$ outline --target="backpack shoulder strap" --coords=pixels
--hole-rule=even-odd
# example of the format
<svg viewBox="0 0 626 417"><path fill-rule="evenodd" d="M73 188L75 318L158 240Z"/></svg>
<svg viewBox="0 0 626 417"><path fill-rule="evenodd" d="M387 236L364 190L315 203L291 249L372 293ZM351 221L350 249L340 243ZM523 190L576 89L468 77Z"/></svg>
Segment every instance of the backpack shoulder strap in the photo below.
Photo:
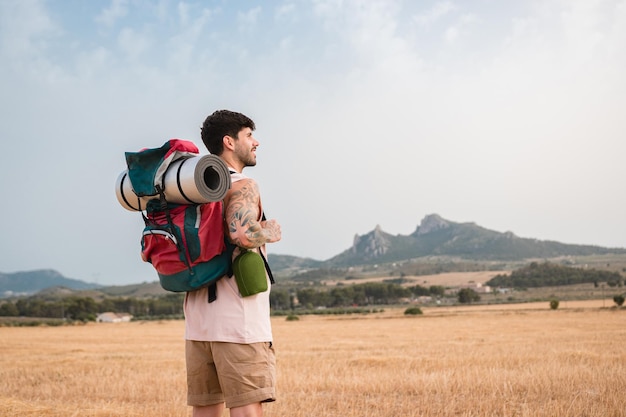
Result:
<svg viewBox="0 0 626 417"><path fill-rule="evenodd" d="M275 284L275 281L268 262L265 256L261 250L259 250L259 252L264 262L271 284ZM265 213L263 211L262 216L262 220L265 221L266 219Z"/></svg>
<svg viewBox="0 0 626 417"><path fill-rule="evenodd" d="M263 252L259 249L259 253L264 262L266 271L267 271L271 284L276 284L268 262ZM230 173L232 182L235 182L248 177L243 174L237 172L231 168L228 169ZM262 222L266 220L266 216L264 211L262 211L261 218Z"/></svg>

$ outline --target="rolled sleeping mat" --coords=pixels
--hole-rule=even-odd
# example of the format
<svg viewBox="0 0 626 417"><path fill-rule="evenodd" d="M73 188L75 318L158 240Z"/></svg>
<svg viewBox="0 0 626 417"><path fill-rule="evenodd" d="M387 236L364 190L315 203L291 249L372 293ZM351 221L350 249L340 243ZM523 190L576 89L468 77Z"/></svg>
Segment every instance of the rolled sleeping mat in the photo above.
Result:
<svg viewBox="0 0 626 417"><path fill-rule="evenodd" d="M164 193L167 201L179 204L199 204L220 201L224 198L231 185L231 178L228 168L220 158L214 155L203 155L176 160L170 164L163 178ZM148 201L158 198L158 195L145 197L138 197L134 192L128 174L128 170L124 170L119 176L116 182L116 192L119 203L126 209L132 211L141 211L145 209Z"/></svg>

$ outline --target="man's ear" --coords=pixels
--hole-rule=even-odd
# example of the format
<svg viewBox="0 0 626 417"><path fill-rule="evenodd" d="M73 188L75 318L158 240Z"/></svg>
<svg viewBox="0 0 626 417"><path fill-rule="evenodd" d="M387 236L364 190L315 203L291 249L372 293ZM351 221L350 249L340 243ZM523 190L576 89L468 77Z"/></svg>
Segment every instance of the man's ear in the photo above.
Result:
<svg viewBox="0 0 626 417"><path fill-rule="evenodd" d="M227 135L226 134L223 138L223 144L225 149L234 150L234 140L231 136Z"/></svg>

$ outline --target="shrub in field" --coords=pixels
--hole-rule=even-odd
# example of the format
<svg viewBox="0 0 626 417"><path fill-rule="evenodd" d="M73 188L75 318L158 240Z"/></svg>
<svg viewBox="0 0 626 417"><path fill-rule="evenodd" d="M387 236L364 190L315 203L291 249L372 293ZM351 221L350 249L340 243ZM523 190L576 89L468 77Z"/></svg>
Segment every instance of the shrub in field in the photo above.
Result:
<svg viewBox="0 0 626 417"><path fill-rule="evenodd" d="M299 316L294 314L288 314L286 318L287 321L295 321L299 320Z"/></svg>
<svg viewBox="0 0 626 417"><path fill-rule="evenodd" d="M559 300L554 299L550 301L550 307L553 311L554 310L558 309L559 305Z"/></svg>
<svg viewBox="0 0 626 417"><path fill-rule="evenodd" d="M419 315L423 314L422 310L418 307L408 307L404 312L405 315Z"/></svg>
<svg viewBox="0 0 626 417"><path fill-rule="evenodd" d="M622 295L617 295L613 297L614 302L620 307L622 306L625 300L625 297Z"/></svg>
<svg viewBox="0 0 626 417"><path fill-rule="evenodd" d="M480 301L481 298L479 294L474 290L470 288L464 288L458 291L458 301L465 304L466 303L468 304L474 302Z"/></svg>

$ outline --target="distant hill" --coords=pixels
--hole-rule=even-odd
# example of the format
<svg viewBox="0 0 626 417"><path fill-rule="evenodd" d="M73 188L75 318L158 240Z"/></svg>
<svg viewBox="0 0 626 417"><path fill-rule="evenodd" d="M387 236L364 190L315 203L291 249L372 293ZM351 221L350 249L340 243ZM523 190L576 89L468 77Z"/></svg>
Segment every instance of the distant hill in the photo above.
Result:
<svg viewBox="0 0 626 417"><path fill-rule="evenodd" d="M352 247L325 262L326 266L339 267L394 262L429 256L442 256L457 257L470 260L513 261L536 258L551 258L561 256L579 256L609 254L626 254L626 248L604 248L599 246L566 244L557 242L518 237L511 232L498 232L486 229L473 223L458 223L446 220L435 213L425 217L411 235L392 235L384 232L378 225L374 230L363 236L356 235Z"/></svg>
<svg viewBox="0 0 626 417"><path fill-rule="evenodd" d="M138 284L134 284L119 286L109 286L100 288L100 292L107 296L116 297L133 297L138 298L159 296L171 293L163 289L158 281L151 282L146 282Z"/></svg>
<svg viewBox="0 0 626 417"><path fill-rule="evenodd" d="M139 298L137 299L156 297L162 296L168 294L172 294L162 288L157 280L149 283L147 282L118 286L107 286L91 289L72 289L65 287L51 287L37 292L29 297L48 301L62 299L70 296L81 297L87 297L99 300L110 297L114 298L119 297L123 298L126 297Z"/></svg>
<svg viewBox="0 0 626 417"><path fill-rule="evenodd" d="M319 268L325 266L323 261L316 260L309 258L304 258L288 255L279 255L269 254L268 261L273 271L286 271L300 269L306 269Z"/></svg>
<svg viewBox="0 0 626 417"><path fill-rule="evenodd" d="M45 270L38 270L10 273L0 273L0 296L21 295L32 294L50 287L64 287L77 290L86 290L101 287L98 285L89 283L75 279L67 278L54 270L47 269Z"/></svg>

